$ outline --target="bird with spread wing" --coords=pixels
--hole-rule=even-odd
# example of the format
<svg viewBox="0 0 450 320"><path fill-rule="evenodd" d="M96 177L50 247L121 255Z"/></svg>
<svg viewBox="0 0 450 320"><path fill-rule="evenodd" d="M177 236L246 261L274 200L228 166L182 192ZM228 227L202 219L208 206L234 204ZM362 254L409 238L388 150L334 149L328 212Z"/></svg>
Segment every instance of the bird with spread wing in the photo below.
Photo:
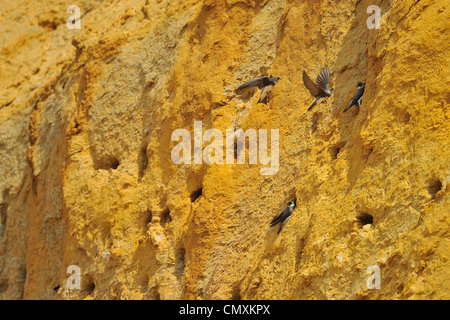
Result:
<svg viewBox="0 0 450 320"><path fill-rule="evenodd" d="M326 66L321 69L321 70L315 82L312 81L305 71L303 71L303 82L306 87L310 92L313 97L315 97L315 101L313 103L308 109L309 112L315 105L319 104L329 98L334 89L328 87L330 79L330 69Z"/></svg>
<svg viewBox="0 0 450 320"><path fill-rule="evenodd" d="M245 83L238 87L239 91L241 89L252 87L259 87L257 88L262 89L260 97L258 101L258 103L263 102L276 83L281 80L281 78L270 75L270 77L264 76L251 80Z"/></svg>

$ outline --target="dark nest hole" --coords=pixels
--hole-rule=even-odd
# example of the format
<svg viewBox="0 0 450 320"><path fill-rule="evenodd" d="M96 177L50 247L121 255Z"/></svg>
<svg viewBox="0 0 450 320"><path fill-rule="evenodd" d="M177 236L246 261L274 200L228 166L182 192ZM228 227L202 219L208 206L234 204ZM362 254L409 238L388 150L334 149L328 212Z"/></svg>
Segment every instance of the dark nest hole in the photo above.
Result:
<svg viewBox="0 0 450 320"><path fill-rule="evenodd" d="M80 293L80 298L83 299L84 299L93 293L96 287L94 282L91 276L89 275L88 274L87 278L82 278L86 280L83 280L82 289Z"/></svg>
<svg viewBox="0 0 450 320"><path fill-rule="evenodd" d="M435 199L437 193L441 190L442 190L442 185L443 187L441 180L437 178L433 178L429 180L428 183L427 189L433 200L434 199Z"/></svg>
<svg viewBox="0 0 450 320"><path fill-rule="evenodd" d="M41 27L45 29L52 30L56 30L56 29L60 23L61 22L56 19L54 20L47 19L49 20L43 20L38 22L38 25Z"/></svg>
<svg viewBox="0 0 450 320"><path fill-rule="evenodd" d="M110 169L116 170L120 164L119 160L115 157L110 157L105 159L97 161L94 161L94 167L97 171L99 169L108 170L112 170Z"/></svg>
<svg viewBox="0 0 450 320"><path fill-rule="evenodd" d="M202 197L202 188L199 188L199 189L195 191L190 194L190 198L191 202L195 202L201 195Z"/></svg>
<svg viewBox="0 0 450 320"><path fill-rule="evenodd" d="M93 293L93 292L95 289L95 285L93 281L89 281L86 286L85 289L87 297L88 296Z"/></svg>
<svg viewBox="0 0 450 320"><path fill-rule="evenodd" d="M172 221L170 214L170 211L167 207L161 214L160 222L162 227L165 227L166 224Z"/></svg>
<svg viewBox="0 0 450 320"><path fill-rule="evenodd" d="M359 212L356 217L357 220L360 225L363 226L369 224L373 224L373 216L367 213L361 212Z"/></svg>
<svg viewBox="0 0 450 320"><path fill-rule="evenodd" d="M342 142L340 143L339 143L330 147L329 149L329 153L332 160L336 160L341 150L345 145L345 144L346 143Z"/></svg>
<svg viewBox="0 0 450 320"><path fill-rule="evenodd" d="M118 160L116 159L115 158L111 164L110 163L110 168L116 170L120 164Z"/></svg>

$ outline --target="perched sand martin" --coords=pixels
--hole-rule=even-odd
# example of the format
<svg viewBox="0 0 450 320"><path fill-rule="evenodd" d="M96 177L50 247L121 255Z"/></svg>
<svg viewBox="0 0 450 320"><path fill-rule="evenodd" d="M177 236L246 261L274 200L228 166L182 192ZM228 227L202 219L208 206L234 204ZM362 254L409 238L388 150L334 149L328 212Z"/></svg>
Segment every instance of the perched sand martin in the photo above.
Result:
<svg viewBox="0 0 450 320"><path fill-rule="evenodd" d="M270 227L272 227L279 223L280 223L280 226L278 231L277 234L279 234L282 228L285 221L289 219L295 207L295 202L293 201L289 201L286 208L285 209L279 216L272 221Z"/></svg>
<svg viewBox="0 0 450 320"><path fill-rule="evenodd" d="M360 108L362 101L363 96L365 88L365 84L361 82L360 81L357 85L358 90L357 91L350 104L345 108L343 112L345 112L349 109L354 105L357 105L358 108Z"/></svg>
<svg viewBox="0 0 450 320"><path fill-rule="evenodd" d="M321 69L321 70L317 78L315 83L311 80L305 71L303 71L303 80L304 84L311 94L316 98L312 105L308 109L308 111L312 109L316 104L320 104L321 102L326 101L331 94L334 90L333 88L328 88L330 77L330 69L326 66Z"/></svg>
<svg viewBox="0 0 450 320"><path fill-rule="evenodd" d="M265 76L254 79L245 83L238 87L238 89L242 89L256 86L260 89L262 89L260 97L258 101L258 103L263 102L267 96L269 92L281 78L279 77L273 77L271 74L270 77Z"/></svg>

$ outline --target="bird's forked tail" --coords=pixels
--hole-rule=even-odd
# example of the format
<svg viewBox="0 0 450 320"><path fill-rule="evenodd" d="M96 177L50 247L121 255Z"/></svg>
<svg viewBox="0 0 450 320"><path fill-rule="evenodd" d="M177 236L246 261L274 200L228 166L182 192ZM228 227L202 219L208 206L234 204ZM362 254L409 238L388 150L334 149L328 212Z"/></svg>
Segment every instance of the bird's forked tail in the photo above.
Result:
<svg viewBox="0 0 450 320"><path fill-rule="evenodd" d="M307 111L309 111L316 105L317 101L316 99L308 109Z"/></svg>

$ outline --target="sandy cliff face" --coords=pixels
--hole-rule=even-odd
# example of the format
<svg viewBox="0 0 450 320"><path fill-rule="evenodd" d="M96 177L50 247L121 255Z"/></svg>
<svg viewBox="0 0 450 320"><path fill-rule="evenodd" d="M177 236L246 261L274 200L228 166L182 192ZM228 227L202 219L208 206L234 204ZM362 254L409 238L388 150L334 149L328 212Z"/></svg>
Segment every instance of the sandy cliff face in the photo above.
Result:
<svg viewBox="0 0 450 320"><path fill-rule="evenodd" d="M449 245L450 127L450 55L450 11L446 0L380 1L381 29L367 28L367 7L375 3L368 0L322 1L267 0L173 1L164 0L78 1L81 12L81 29L67 29L69 1L45 1L39 6L25 0L0 6L0 160L0 297L11 299L182 299L450 299ZM171 141L172 131L184 128L193 136L195 121L202 121L203 130L252 129L279 129L279 171L273 175L261 175L261 164L187 164L175 165L170 154L178 141ZM314 78L322 65L331 67L331 85L336 90L328 101L305 113L313 99L301 81L303 69ZM283 78L272 90L268 104L257 104L260 90L235 91L240 84L254 77L271 74ZM268 224L294 198L298 205L279 234ZM367 83L362 106L342 112L354 94L359 80ZM81 289L67 289L67 268L71 264L81 268ZM381 271L381 289L369 289L367 268L376 265Z"/></svg>

